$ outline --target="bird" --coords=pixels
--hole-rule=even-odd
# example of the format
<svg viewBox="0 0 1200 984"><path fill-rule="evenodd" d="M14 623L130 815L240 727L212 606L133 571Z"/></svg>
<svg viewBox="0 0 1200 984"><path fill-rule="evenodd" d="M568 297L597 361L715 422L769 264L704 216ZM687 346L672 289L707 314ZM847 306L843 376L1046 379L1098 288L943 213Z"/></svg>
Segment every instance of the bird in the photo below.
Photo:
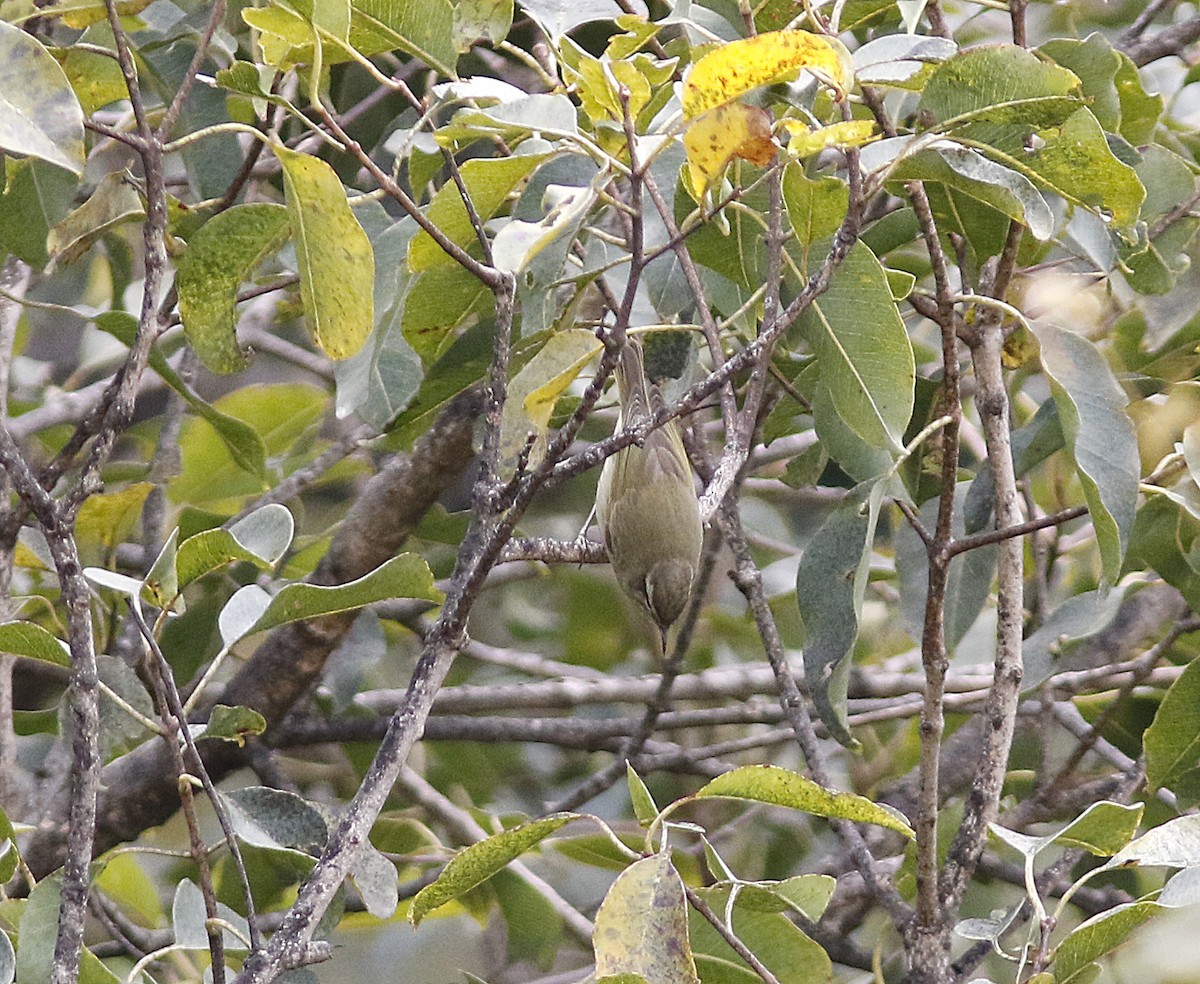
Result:
<svg viewBox="0 0 1200 984"><path fill-rule="evenodd" d="M658 630L662 656L666 653L668 632L687 606L697 574L703 535L698 499L678 420L672 419L646 435L644 442L628 445L605 460L597 488L596 513L612 568L622 589L649 615ZM665 405L659 386L646 378L641 344L629 336L619 353L615 372L619 399L618 431L650 418Z"/></svg>

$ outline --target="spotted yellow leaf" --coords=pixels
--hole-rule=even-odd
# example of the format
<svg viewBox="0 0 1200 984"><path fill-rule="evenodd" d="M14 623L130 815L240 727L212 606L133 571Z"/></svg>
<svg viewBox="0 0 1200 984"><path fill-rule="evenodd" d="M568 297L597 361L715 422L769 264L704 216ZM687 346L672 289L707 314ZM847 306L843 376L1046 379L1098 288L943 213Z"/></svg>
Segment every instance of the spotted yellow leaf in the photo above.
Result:
<svg viewBox="0 0 1200 984"><path fill-rule="evenodd" d="M831 147L857 147L869 142L878 136L873 122L868 120L857 120L843 121L813 130L803 120L789 119L781 122L781 127L789 133L788 153L799 158L805 158Z"/></svg>
<svg viewBox="0 0 1200 984"><path fill-rule="evenodd" d="M689 186L698 200L712 181L718 177L728 163L736 156L764 167L773 160L778 149L771 136L771 116L765 110L736 102L715 108L697 119L690 125L684 136L689 168Z"/></svg>
<svg viewBox="0 0 1200 984"><path fill-rule="evenodd" d="M731 102L755 88L794 78L800 70L811 70L841 92L848 88L852 75L850 55L842 44L835 39L797 30L785 30L766 33L729 43L710 52L697 61L683 85L682 104L685 119L691 120L710 110Z"/></svg>

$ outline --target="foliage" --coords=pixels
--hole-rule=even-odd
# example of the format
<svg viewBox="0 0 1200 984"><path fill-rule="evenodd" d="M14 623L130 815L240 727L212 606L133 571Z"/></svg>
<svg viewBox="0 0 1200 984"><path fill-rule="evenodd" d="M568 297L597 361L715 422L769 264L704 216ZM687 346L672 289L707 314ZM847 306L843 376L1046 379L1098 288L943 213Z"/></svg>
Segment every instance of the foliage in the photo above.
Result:
<svg viewBox="0 0 1200 984"><path fill-rule="evenodd" d="M1200 901L1200 715L1196 713L1200 582L1200 307L1194 270L1200 165L1188 47L1200 34L1194 2L1043 4L923 0L653 0L266 0L258 6L181 0L0 3L0 465L0 883L0 983L364 979L622 982L1088 982L1150 920ZM685 429L707 532L699 580L660 664L653 626L616 591L599 538L583 534L600 462L675 419ZM663 399L613 433L613 368L634 337ZM386 968L356 966L346 943L367 927L396 954ZM444 919L462 944L428 955Z"/></svg>

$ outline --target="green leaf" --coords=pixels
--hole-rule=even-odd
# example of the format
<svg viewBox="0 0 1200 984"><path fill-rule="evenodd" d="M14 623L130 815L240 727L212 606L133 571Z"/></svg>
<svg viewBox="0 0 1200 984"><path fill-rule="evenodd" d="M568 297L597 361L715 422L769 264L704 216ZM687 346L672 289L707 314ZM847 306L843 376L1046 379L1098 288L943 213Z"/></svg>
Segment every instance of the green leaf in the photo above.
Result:
<svg viewBox="0 0 1200 984"><path fill-rule="evenodd" d="M468 51L474 42L481 39L494 44L505 40L513 23L513 0L459 0L454 5L454 36L457 50L461 53Z"/></svg>
<svg viewBox="0 0 1200 984"><path fill-rule="evenodd" d="M597 184L608 176L602 171L596 181L587 187L547 189L558 192L559 199L540 221L510 220L496 236L492 244L493 262L497 269L515 274L524 274L521 280L528 281L534 279L535 270L529 269L538 257L555 243L560 248L548 251L551 258L546 270L536 270L543 275L535 278L546 282L560 272L568 247L577 237L580 226L597 197Z"/></svg>
<svg viewBox="0 0 1200 984"><path fill-rule="evenodd" d="M78 183L75 176L59 167L37 160L19 160L8 157L5 161L6 184L0 197L0 245L33 267L41 270L48 261L47 239L51 228L64 218L70 207L71 200Z"/></svg>
<svg viewBox="0 0 1200 984"><path fill-rule="evenodd" d="M1037 837L1009 830L994 822L988 826L991 834L1031 859L1051 844L1084 849L1095 856L1108 857L1115 854L1128 844L1137 830L1144 808L1142 804L1129 805L1106 801L1102 801L1092 805L1073 821L1055 833Z"/></svg>
<svg viewBox="0 0 1200 984"><path fill-rule="evenodd" d="M18 944L16 958L16 978L19 984L38 984L51 979L57 933L62 884L62 875L55 875L40 881L30 893L21 910L18 932ZM85 947L81 950L81 962L77 984L118 984L119 979Z"/></svg>
<svg viewBox="0 0 1200 984"><path fill-rule="evenodd" d="M100 698L100 723L99 732L101 760L106 763L134 749L152 736L152 731L102 690ZM114 693L143 716L153 720L157 715L155 705L136 672L121 659L103 654L96 657L100 680ZM72 725L64 706L60 721L62 734L70 735Z"/></svg>
<svg viewBox="0 0 1200 984"><path fill-rule="evenodd" d="M107 173L85 203L71 212L50 230L46 243L47 251L63 263L69 263L81 256L96 241L120 223L141 218L145 213L142 199L127 171Z"/></svg>
<svg viewBox="0 0 1200 984"><path fill-rule="evenodd" d="M816 355L819 374L815 401L828 404L845 425L872 447L898 451L912 411L915 370L911 341L890 294L886 273L869 248L857 242L832 277L828 290L817 298L798 320Z"/></svg>
<svg viewBox="0 0 1200 984"><path fill-rule="evenodd" d="M1180 776L1200 764L1200 660L1193 660L1168 690L1157 710L1153 722L1144 735L1147 786L1152 790L1169 786Z"/></svg>
<svg viewBox="0 0 1200 984"><path fill-rule="evenodd" d="M266 719L258 712L248 707L217 704L210 711L208 721L192 736L197 740L202 738L227 740L236 743L239 747L244 746L246 738L262 734L266 729Z"/></svg>
<svg viewBox="0 0 1200 984"><path fill-rule="evenodd" d="M269 504L256 510L227 528L207 530L190 537L179 546L176 563L180 588L185 587L208 572L236 561L249 561L263 570L269 570L277 564L290 545L294 531L294 523L290 510L279 504Z"/></svg>
<svg viewBox="0 0 1200 984"><path fill-rule="evenodd" d="M1116 229L1127 229L1137 221L1145 191L1133 168L1119 160L1113 153L1100 126L1090 111L1085 108L1077 111L1066 120L1056 136L1047 138L1044 146L1024 162L1037 181L1070 202L1083 205L1111 219Z"/></svg>
<svg viewBox="0 0 1200 984"><path fill-rule="evenodd" d="M79 509L75 525L75 533L81 544L97 544L108 550L115 549L117 545L127 540L140 519L142 508L154 485L148 482L137 482L117 492L97 494L88 497Z"/></svg>
<svg viewBox="0 0 1200 984"><path fill-rule="evenodd" d="M1024 224L1036 239L1044 241L1053 233L1055 222L1051 209L1032 181L1020 172L991 160L973 149L943 141L928 150L902 158L888 176L895 181L920 180L939 183L970 196L1008 217ZM960 231L974 240L973 229L963 227Z"/></svg>
<svg viewBox="0 0 1200 984"><path fill-rule="evenodd" d="M419 59L440 75L454 77L457 52L454 42L454 6L447 0L354 0L350 36L351 44L362 53L397 48Z"/></svg>
<svg viewBox="0 0 1200 984"><path fill-rule="evenodd" d="M1023 650L1025 670L1021 686L1022 694L1034 690L1053 674L1071 668L1067 658L1074 645L1107 629L1118 615L1125 596L1125 587L1118 586L1111 589L1084 592L1069 598L1049 615L1038 629L1025 640Z"/></svg>
<svg viewBox="0 0 1200 984"><path fill-rule="evenodd" d="M991 111L997 106L1067 96L1078 89L1080 82L1077 76L1066 69L1041 60L1024 48L1014 45L982 45L964 51L939 65L926 84L918 112L928 114L939 123Z"/></svg>
<svg viewBox="0 0 1200 984"><path fill-rule="evenodd" d="M1012 438L1012 457L1016 477L1021 478L1064 446L1064 442L1057 404L1049 398L1038 409L1028 424L1013 431ZM969 535L982 531L991 521L994 508L994 476L989 462L984 461L972 483L964 505L965 531Z"/></svg>
<svg viewBox="0 0 1200 984"><path fill-rule="evenodd" d="M1126 562L1132 567L1152 569L1168 583L1181 592L1193 607L1200 607L1200 575L1189 561L1200 526L1185 508L1165 495L1152 496L1138 511Z"/></svg>
<svg viewBox="0 0 1200 984"><path fill-rule="evenodd" d="M0 150L40 159L79 175L83 172L85 156L82 110L66 76L56 60L32 35L16 25L0 21Z"/></svg>
<svg viewBox="0 0 1200 984"><path fill-rule="evenodd" d="M111 103L129 97L126 83L118 61L112 57L92 51L83 51L77 45L53 52L59 60L85 114L89 116ZM95 45L115 54L115 40L106 18L84 31L77 41Z"/></svg>
<svg viewBox="0 0 1200 984"><path fill-rule="evenodd" d="M656 984L699 984L689 941L687 907L683 884L667 852L641 859L628 867L611 886L596 915L593 939L595 955L595 973L598 978L626 974L640 975Z"/></svg>
<svg viewBox="0 0 1200 984"><path fill-rule="evenodd" d="M1118 54L1101 34L1095 33L1082 40L1067 38L1055 38L1039 47L1038 51L1052 59L1058 64L1070 70L1079 78L1084 96L1090 100L1089 104L1098 121L1107 132L1120 133L1121 103L1115 80L1121 62Z"/></svg>
<svg viewBox="0 0 1200 984"><path fill-rule="evenodd" d="M403 313L400 319L402 336L407 345L428 364L443 356L461 328L485 315L493 305L494 298L490 290L478 279L457 263L433 267L413 278L403 302Z"/></svg>
<svg viewBox="0 0 1200 984"><path fill-rule="evenodd" d="M362 348L373 327L374 258L371 243L347 203L345 189L333 169L320 159L276 145L274 150L283 167L286 204L296 250L304 310L317 343L332 359L344 359Z"/></svg>
<svg viewBox="0 0 1200 984"><path fill-rule="evenodd" d="M906 819L896 810L854 794L830 790L796 773L774 766L757 765L738 768L725 773L705 785L693 797L698 799L716 797L749 800L783 806L816 815L878 825L900 833L911 839L915 836Z"/></svg>
<svg viewBox="0 0 1200 984"><path fill-rule="evenodd" d="M504 101L499 105L482 108L474 107L459 109L450 122L435 132L435 137L441 146L453 146L459 142L467 142L484 137L499 137L512 144L521 142L536 133L546 139L576 136L578 132L575 106L568 97L562 94L539 94L528 95L515 87L510 87L515 98ZM469 83L465 85L451 84L445 87L446 93L452 96L469 87ZM483 94L487 102L494 101L495 95Z"/></svg>
<svg viewBox="0 0 1200 984"><path fill-rule="evenodd" d="M790 224L799 244L806 250L814 243L833 235L842 223L848 207L849 189L845 182L830 176L811 178L806 175L801 165L794 162L787 165L784 171L782 189Z"/></svg>
<svg viewBox="0 0 1200 984"><path fill-rule="evenodd" d="M401 433L406 441L410 441L423 432L428 422L439 408L454 397L484 377L491 359L493 324L486 321L469 328L447 348L444 355L428 370L416 396L408 408L397 417L391 426Z"/></svg>
<svg viewBox="0 0 1200 984"><path fill-rule="evenodd" d="M460 166L460 175L481 222L489 220L535 168L547 158L547 154L531 154L498 158L481 158L470 160ZM426 212L427 218L454 244L466 249L476 238L475 231L456 182L447 181L434 196ZM408 255L409 268L415 272L426 271L436 266L455 262L426 231L422 230L413 238Z"/></svg>
<svg viewBox="0 0 1200 984"><path fill-rule="evenodd" d="M416 554L406 553L395 557L361 578L336 586L295 583L288 585L272 598L268 607L248 631L259 632L298 620L357 609L376 602L398 598L415 598L437 603L443 599L443 593L434 586L432 573L423 558Z"/></svg>
<svg viewBox="0 0 1200 984"><path fill-rule="evenodd" d="M628 787L635 816L643 826L649 826L659 814L659 810L648 788L629 762L627 760L626 765Z"/></svg>
<svg viewBox="0 0 1200 984"><path fill-rule="evenodd" d="M238 287L264 258L280 248L290 236L288 212L284 206L265 203L234 205L210 219L191 240L178 268L179 309L185 332L197 354L206 367L217 373L231 373L245 367L247 359L236 338Z"/></svg>
<svg viewBox="0 0 1200 984"><path fill-rule="evenodd" d="M415 927L431 911L453 900L484 882L510 862L576 817L574 813L556 813L509 829L464 848L446 866L435 881L418 892L409 911L409 919Z"/></svg>
<svg viewBox="0 0 1200 984"><path fill-rule="evenodd" d="M336 364L335 377L337 384L338 415L343 418L354 412L366 423L381 432L410 404L418 392L424 376L422 360L405 337L398 319L386 319L375 332L374 339L355 355Z"/></svg>
<svg viewBox="0 0 1200 984"><path fill-rule="evenodd" d="M846 719L846 699L852 651L857 634L869 566L871 547L879 514L883 482L876 482L856 488L822 523L804 550L796 574L796 597L806 633L803 652L805 675L818 714L834 738L847 747L856 748L858 743L849 730Z"/></svg>
<svg viewBox="0 0 1200 984"><path fill-rule="evenodd" d="M1123 52L1118 52L1119 64L1115 79L1121 110L1121 135L1133 145L1138 146L1148 143L1152 137L1165 105L1164 97L1157 93L1148 93L1142 83L1137 66L1130 57Z"/></svg>
<svg viewBox="0 0 1200 984"><path fill-rule="evenodd" d="M377 919L387 920L395 913L399 900L396 866L369 842L362 845L355 856L349 876L363 900L368 912Z"/></svg>
<svg viewBox="0 0 1200 984"><path fill-rule="evenodd" d="M1160 905L1167 907L1179 907L1187 905L1194 905L1200 901L1200 867L1184 868L1173 876L1167 883L1157 900Z"/></svg>
<svg viewBox="0 0 1200 984"><path fill-rule="evenodd" d="M1127 398L1102 355L1087 338L1043 321L1032 326L1041 346L1042 365L1048 377L1061 420L1064 436L1085 494L1100 549L1104 580L1113 585L1119 577L1122 561L1134 521L1141 467L1136 434L1125 409Z"/></svg>
<svg viewBox="0 0 1200 984"><path fill-rule="evenodd" d="M12 984L16 971L16 956L12 942L6 932L0 932L0 984ZM11 871L8 877L12 877Z"/></svg>
<svg viewBox="0 0 1200 984"><path fill-rule="evenodd" d="M564 947L563 918L543 892L515 872L505 869L496 873L488 883L488 888L494 895L506 928L506 955L510 964L529 960L543 970L550 970L556 956Z"/></svg>
<svg viewBox="0 0 1200 984"><path fill-rule="evenodd" d="M1093 978L1086 976L1088 968L1095 960L1114 949L1135 929L1161 912L1164 908L1153 902L1134 902L1117 906L1089 919L1074 929L1057 948L1053 964L1054 981L1058 984L1080 984Z"/></svg>
<svg viewBox="0 0 1200 984"><path fill-rule="evenodd" d="M959 48L948 38L905 33L880 36L858 47L853 54L855 76L861 85L887 85L908 89L921 89L935 66L956 54Z"/></svg>
<svg viewBox="0 0 1200 984"><path fill-rule="evenodd" d="M1200 816L1192 814L1175 818L1150 830L1129 844L1111 858L1105 867L1140 866L1159 866L1183 868L1200 866Z"/></svg>
<svg viewBox="0 0 1200 984"><path fill-rule="evenodd" d="M721 885L696 889L697 894L718 914L730 914L732 928L739 940L749 948L780 984L827 984L832 978L832 965L826 952L793 923L783 912L762 910L757 904L763 896L748 886L739 890L730 908L731 887ZM691 921L693 944L697 953L722 962L733 968L745 967L740 958L703 918L694 913ZM742 982L742 976L710 975L710 963L701 964L703 981ZM744 978L747 982L761 980L757 974Z"/></svg>
<svg viewBox="0 0 1200 984"><path fill-rule="evenodd" d="M205 413L203 421L192 418L185 421L179 441L183 462L182 472L168 485L169 494L174 501L234 512L242 505L240 496L260 494L269 485L263 478L246 468L232 450L228 433L213 426ZM247 432L253 432L263 449L264 459L271 457L275 465L290 463L296 441L305 432L316 427L326 412L327 394L319 388L301 383L259 384L230 392L215 402L214 409L224 417L239 421Z"/></svg>
<svg viewBox="0 0 1200 984"><path fill-rule="evenodd" d="M178 614L185 610L182 599L179 594L178 570L177 566L179 529L177 528L170 533L145 578L142 596L159 608L169 609Z"/></svg>
<svg viewBox="0 0 1200 984"><path fill-rule="evenodd" d="M233 461L238 467L264 484L266 479L266 448L257 431L245 422L222 412L199 397L170 366L163 354L156 348L151 350L149 364L169 386L187 400L192 411L207 422L224 445ZM121 311L109 311L98 316L95 320L98 327L131 346L136 335L137 321L128 313Z"/></svg>
<svg viewBox="0 0 1200 984"><path fill-rule="evenodd" d="M358 354L335 364L335 379L337 387L336 410L339 420L354 413L381 432L412 401L423 378L422 361L402 334L401 321L405 304L401 291L409 285L405 259L410 241L418 226L409 217L388 227L372 239L376 260L376 278L374 304L377 321L372 337Z"/></svg>
<svg viewBox="0 0 1200 984"><path fill-rule="evenodd" d="M35 623L23 621L0 622L0 652L21 656L63 667L71 667L69 651L63 643L47 630Z"/></svg>
<svg viewBox="0 0 1200 984"><path fill-rule="evenodd" d="M952 652L976 620L988 598L997 563L997 549L993 546L985 546L954 557L950 563L944 598L944 632L946 648ZM919 642L923 631L929 572L928 555L924 543L908 523L898 526L894 538L895 560L901 608L908 625L909 634ZM963 505L969 492L968 484L960 483L956 488L951 536L957 539L965 535ZM927 501L918 514L925 529L934 529L940 501L936 497Z"/></svg>
<svg viewBox="0 0 1200 984"><path fill-rule="evenodd" d="M711 887L729 889L736 886L739 892L737 904L749 910L760 912L782 912L793 911L816 923L826 908L836 886L836 880L830 876L810 874L796 876L782 881L736 882L719 882Z"/></svg>
<svg viewBox="0 0 1200 984"><path fill-rule="evenodd" d="M175 945L184 949L208 951L210 944L206 926L207 916L204 898L200 888L188 878L178 882L172 904L171 922ZM217 907L217 916L240 930L240 937L226 928L221 933L225 948L242 952L248 949L249 929L246 919L218 900Z"/></svg>
<svg viewBox="0 0 1200 984"><path fill-rule="evenodd" d="M275 851L296 852L315 858L324 849L328 836L328 828L324 818L314 805L294 793L267 787L251 786L220 794L223 802L228 810L235 834L247 844Z"/></svg>

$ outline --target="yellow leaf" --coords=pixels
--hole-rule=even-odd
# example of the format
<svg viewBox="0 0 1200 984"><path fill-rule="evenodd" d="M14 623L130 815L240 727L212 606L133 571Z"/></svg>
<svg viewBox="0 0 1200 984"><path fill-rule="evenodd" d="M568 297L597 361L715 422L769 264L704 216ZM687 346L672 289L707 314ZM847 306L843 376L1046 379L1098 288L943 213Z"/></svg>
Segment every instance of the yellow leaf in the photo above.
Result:
<svg viewBox="0 0 1200 984"><path fill-rule="evenodd" d="M501 425L500 451L504 467L514 466L526 445L530 433L536 435L530 454L529 464L537 463L543 455L547 429L557 400L602 346L593 333L587 329L571 328L559 332L549 338L546 345L511 379Z"/></svg>
<svg viewBox="0 0 1200 984"><path fill-rule="evenodd" d="M296 253L304 311L318 346L333 359L347 359L360 349L373 328L374 251L368 237L347 202L346 191L332 166L319 159L278 145L273 148L283 168L285 197Z"/></svg>
<svg viewBox="0 0 1200 984"><path fill-rule="evenodd" d="M683 85L682 102L684 118L690 120L710 110L731 102L755 88L793 78L803 69L815 72L841 92L848 88L852 77L850 55L838 40L802 31L790 30L765 33L754 37L735 41L711 51L696 63Z"/></svg>
<svg viewBox="0 0 1200 984"><path fill-rule="evenodd" d="M80 508L76 519L75 532L81 543L97 543L109 549L113 549L130 535L140 516L144 502L154 486L147 482L137 482L117 492L89 496Z"/></svg>
<svg viewBox="0 0 1200 984"><path fill-rule="evenodd" d="M877 136L874 123L868 120L853 120L840 122L813 130L803 121L792 119L782 121L781 125L791 136L788 146L788 153L799 158L809 157L824 149L832 147L857 147L874 140Z"/></svg>
<svg viewBox="0 0 1200 984"><path fill-rule="evenodd" d="M771 117L764 109L733 103L712 110L695 120L688 128L684 136L689 168L689 185L698 201L708 186L734 157L740 157L764 167L773 160L778 148L771 137Z"/></svg>

